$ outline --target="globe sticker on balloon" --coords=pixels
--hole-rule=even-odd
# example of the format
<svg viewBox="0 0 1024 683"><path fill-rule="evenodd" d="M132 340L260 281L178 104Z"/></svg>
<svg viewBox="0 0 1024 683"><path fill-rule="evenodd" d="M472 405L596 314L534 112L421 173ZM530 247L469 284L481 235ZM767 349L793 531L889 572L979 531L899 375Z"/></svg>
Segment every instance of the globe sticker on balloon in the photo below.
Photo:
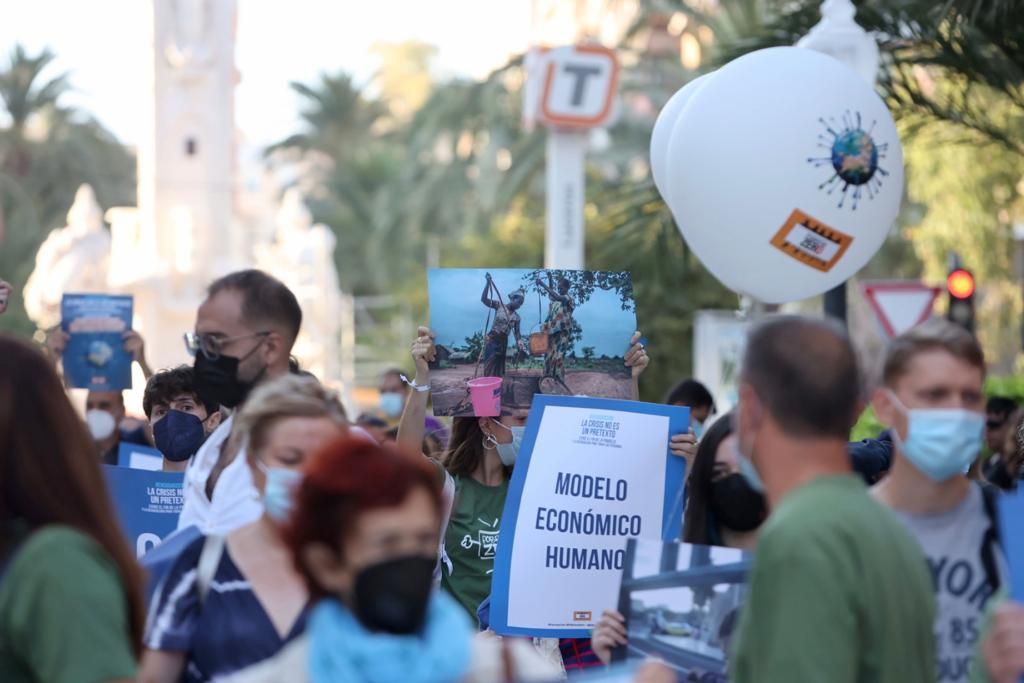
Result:
<svg viewBox="0 0 1024 683"><path fill-rule="evenodd" d="M828 155L824 157L811 157L807 161L817 167L830 167L833 172L818 188L831 194L840 189L839 209L843 207L849 195L852 209L856 210L865 188L871 200L882 187L883 179L890 174L878 164L885 158L889 143L877 144L872 136L875 124L864 131L860 112L853 114L846 112L843 116L841 129L833 118L827 121L823 118L818 119L826 131L818 136L818 146L827 150Z"/></svg>
<svg viewBox="0 0 1024 683"><path fill-rule="evenodd" d="M708 271L730 289L765 303L786 303L821 294L853 276L873 257L884 241L898 213L903 197L903 156L895 123L882 98L854 71L832 56L801 47L778 47L753 52L736 59L706 77L677 112L665 156L665 176L658 185L687 244Z"/></svg>

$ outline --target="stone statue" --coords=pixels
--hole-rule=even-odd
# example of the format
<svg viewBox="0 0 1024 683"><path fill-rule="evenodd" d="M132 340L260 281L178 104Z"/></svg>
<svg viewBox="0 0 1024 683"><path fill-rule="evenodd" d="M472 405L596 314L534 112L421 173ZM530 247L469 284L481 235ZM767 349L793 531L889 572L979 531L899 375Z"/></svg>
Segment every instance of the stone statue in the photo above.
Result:
<svg viewBox="0 0 1024 683"><path fill-rule="evenodd" d="M59 323L61 298L65 292L102 292L108 289L108 265L111 246L111 237L103 222L103 213L90 186L84 183L78 190L67 215L67 226L51 231L37 253L35 267L25 287L24 298L27 313L40 329L49 329Z"/></svg>
<svg viewBox="0 0 1024 683"><path fill-rule="evenodd" d="M261 268L280 278L296 294L303 311L302 331L293 350L304 367L326 382L337 381L340 376L341 295L334 258L336 238L329 228L321 224L314 224L301 192L295 187L285 192L276 217L276 230L274 243L257 246L257 262Z"/></svg>
<svg viewBox="0 0 1024 683"><path fill-rule="evenodd" d="M209 34L212 23L210 0L170 0L173 18L172 39L163 51L168 64L179 71L179 75L184 78L195 77L213 58L213 45Z"/></svg>

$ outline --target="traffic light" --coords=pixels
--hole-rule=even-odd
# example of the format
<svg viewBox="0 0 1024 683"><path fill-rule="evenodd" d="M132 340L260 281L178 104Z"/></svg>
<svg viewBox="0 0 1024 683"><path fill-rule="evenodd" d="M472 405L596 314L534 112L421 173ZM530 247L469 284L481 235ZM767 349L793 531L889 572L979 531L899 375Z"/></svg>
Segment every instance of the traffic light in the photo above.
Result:
<svg viewBox="0 0 1024 683"><path fill-rule="evenodd" d="M975 330L975 313L974 304L975 282L973 274L968 270L962 267L955 267L950 272L947 278L946 286L948 297L948 304L947 319L962 326L973 334Z"/></svg>

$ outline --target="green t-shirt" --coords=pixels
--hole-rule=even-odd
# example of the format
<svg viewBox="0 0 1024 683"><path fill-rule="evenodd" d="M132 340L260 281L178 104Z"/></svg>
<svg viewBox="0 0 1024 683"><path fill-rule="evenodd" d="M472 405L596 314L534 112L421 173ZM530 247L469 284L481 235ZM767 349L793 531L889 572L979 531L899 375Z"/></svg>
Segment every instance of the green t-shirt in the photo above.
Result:
<svg viewBox="0 0 1024 683"><path fill-rule="evenodd" d="M469 477L456 477L455 482L455 494L453 507L445 536L445 552L442 561L442 586L469 612L474 624L477 620L477 608L490 593L502 513L508 490L508 481L496 487L486 486Z"/></svg>
<svg viewBox="0 0 1024 683"><path fill-rule="evenodd" d="M751 572L749 597L742 613L729 673L733 683L933 683L936 679L933 629L935 610L930 574L918 545L894 516L870 497L860 479L852 475L822 477L794 491L783 500L762 529Z"/></svg>
<svg viewBox="0 0 1024 683"><path fill-rule="evenodd" d="M121 679L135 679L136 666L129 635L127 600L115 565L94 540L68 527L50 526L32 533L17 549L0 582L0 681L7 683L98 683Z"/></svg>

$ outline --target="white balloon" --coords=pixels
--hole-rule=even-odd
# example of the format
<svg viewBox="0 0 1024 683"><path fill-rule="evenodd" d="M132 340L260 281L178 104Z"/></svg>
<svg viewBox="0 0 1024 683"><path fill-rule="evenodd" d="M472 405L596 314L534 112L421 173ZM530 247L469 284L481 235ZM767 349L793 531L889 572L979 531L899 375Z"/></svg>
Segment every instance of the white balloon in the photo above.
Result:
<svg viewBox="0 0 1024 683"><path fill-rule="evenodd" d="M653 180L660 194L665 198L668 174L667 168L669 144L674 126L685 106L692 96L709 78L713 74L709 73L690 81L677 91L666 103L657 118L652 132L650 146L650 163Z"/></svg>
<svg viewBox="0 0 1024 683"><path fill-rule="evenodd" d="M895 124L883 101L854 71L832 57L806 48L780 47L750 53L721 68L692 97L678 119L669 144L667 200L686 241L709 271L730 288L767 303L784 303L820 294L843 282L860 270L879 249L899 211L904 185L903 155Z"/></svg>

